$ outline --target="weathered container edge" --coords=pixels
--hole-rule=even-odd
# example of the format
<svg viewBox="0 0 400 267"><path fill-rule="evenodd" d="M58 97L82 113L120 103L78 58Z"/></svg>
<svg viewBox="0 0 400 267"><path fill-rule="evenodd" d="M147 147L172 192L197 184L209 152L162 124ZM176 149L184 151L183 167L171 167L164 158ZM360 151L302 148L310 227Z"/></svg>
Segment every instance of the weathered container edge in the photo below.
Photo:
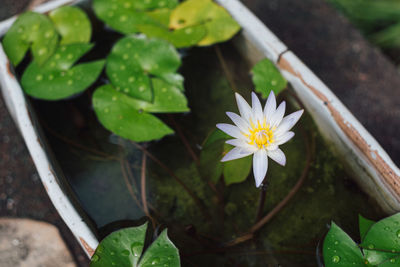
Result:
<svg viewBox="0 0 400 267"><path fill-rule="evenodd" d="M295 92L305 105L308 111L314 119L324 137L334 144L338 152L345 157L348 167L354 172L359 184L371 195L375 198L386 212L392 213L400 210L400 171L387 154L377 142L328 88L290 51L286 47L281 41L238 0L215 0L221 5L226 8L242 27L241 38L237 39L238 46L249 60L254 62L262 57L266 57L272 60L292 85ZM65 222L86 252L88 256L92 255L98 244L98 240L88 225L77 211L59 183L36 128L25 96L13 73L12 68L0 44L0 84L6 104L23 137L41 178L43 184L53 204ZM79 2L72 0L56 0L37 7L36 11L44 13L63 5ZM14 21L15 17L0 23L0 37L4 34Z"/></svg>

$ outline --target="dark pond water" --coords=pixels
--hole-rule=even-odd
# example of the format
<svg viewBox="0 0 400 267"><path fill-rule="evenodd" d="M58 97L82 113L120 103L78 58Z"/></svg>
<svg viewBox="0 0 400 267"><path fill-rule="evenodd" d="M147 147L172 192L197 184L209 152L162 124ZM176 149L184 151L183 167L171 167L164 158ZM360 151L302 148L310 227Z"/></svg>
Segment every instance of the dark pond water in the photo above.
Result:
<svg viewBox="0 0 400 267"><path fill-rule="evenodd" d="M207 178L200 175L199 169L183 140L198 157L202 143L218 122L228 122L226 111L237 111L234 94L214 47L182 50L183 62L180 72L185 78L185 91L191 110L189 114L159 115L170 127L181 133L165 137L161 140L140 145L160 161L162 166L147 156L145 165L146 197L141 194L143 158L143 153L136 145L110 133L100 125L91 107L91 95L94 89L106 81L105 76L94 86L79 96L65 101L49 102L36 100L32 101L52 151L74 195L85 212L91 219L99 237L103 237L111 231L123 226L136 225L144 221L146 215L142 204L144 197L158 232L162 227L168 227L170 237L180 250L184 266L317 266L315 253L317 245L323 238L332 219L353 237L357 237L358 214L373 219L379 219L384 215L371 199L360 191L316 130L312 120L306 113L295 128L296 137L282 147L287 157L287 167L282 167L270 161L268 173L268 185L264 215L272 210L289 192L296 183L307 163L306 143L311 143L313 158L306 181L292 200L249 240L231 245L254 225L258 205L259 191L254 185L254 178L250 175L244 183L225 186L220 182L214 185L208 183ZM249 73L251 67L229 42L219 46L230 76L238 91L248 99L252 85ZM96 49L83 59L89 60L109 51L114 41L119 38L119 34L95 32ZM200 200L201 204L197 203L186 187ZM285 93L280 98L291 98L290 93ZM299 107L288 106L290 111Z"/></svg>

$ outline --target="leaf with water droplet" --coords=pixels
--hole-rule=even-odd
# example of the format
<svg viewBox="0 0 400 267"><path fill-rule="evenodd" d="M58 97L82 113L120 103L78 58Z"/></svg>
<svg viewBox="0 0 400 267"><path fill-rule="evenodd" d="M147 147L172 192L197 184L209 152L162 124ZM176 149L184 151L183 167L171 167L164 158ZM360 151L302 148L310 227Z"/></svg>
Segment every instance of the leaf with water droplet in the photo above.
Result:
<svg viewBox="0 0 400 267"><path fill-rule="evenodd" d="M399 225L400 217L400 213L399 213L383 219L373 224L367 232L361 244L366 258L371 264L376 265L389 261L393 258L400 257L400 229ZM374 247L371 250L371 245Z"/></svg>
<svg viewBox="0 0 400 267"><path fill-rule="evenodd" d="M90 41L92 30L90 21L88 17L84 11L77 7L71 6L64 6L54 10L49 13L49 16L56 28L58 32L62 37L60 44L64 45L66 44L83 43L87 43Z"/></svg>
<svg viewBox="0 0 400 267"><path fill-rule="evenodd" d="M2 42L5 52L13 65L17 66L22 60L30 47L34 59L38 65L42 64L53 54L57 47L58 41L58 35L54 26L48 17L42 14L31 12L26 12L19 16L7 32Z"/></svg>
<svg viewBox="0 0 400 267"><path fill-rule="evenodd" d="M136 266L142 253L147 229L147 223L137 227L133 227L122 229L112 233L103 239L100 243L91 259L90 267L108 267L113 265L112 263L119 267L129 267ZM130 254L131 248L131 244L140 244L135 247L134 253ZM118 242L114 242L114 238L118 240Z"/></svg>
<svg viewBox="0 0 400 267"><path fill-rule="evenodd" d="M164 230L160 235L150 246L145 252L142 257L140 261L138 266L143 267L164 267L166 263L169 267L176 267L180 266L179 254L178 250L169 238L168 239L167 230Z"/></svg>
<svg viewBox="0 0 400 267"><path fill-rule="evenodd" d="M197 25L203 25L206 29L206 34L198 44L203 46L225 41L230 39L240 30L240 26L238 24L223 7L220 6L210 0L189 0L183 2L175 8L171 14L169 28L176 30L183 29Z"/></svg>
<svg viewBox="0 0 400 267"><path fill-rule="evenodd" d="M342 229L332 222L331 227L324 240L323 245L323 253L324 263L326 267L343 267L354 266L358 267L365 266L363 256L359 247ZM336 241L339 244L335 244Z"/></svg>
<svg viewBox="0 0 400 267"><path fill-rule="evenodd" d="M255 86L255 91L261 93L263 98L267 98L270 92L273 91L276 95L286 88L287 82L272 62L268 59L263 59L254 66L251 71L252 75L252 79Z"/></svg>
<svg viewBox="0 0 400 267"><path fill-rule="evenodd" d="M105 0L94 0L92 5L97 16L109 26L115 30L125 34L135 33L139 32L138 25L162 25L158 17L155 17L154 14L149 14L146 12L152 11L158 8L172 8L177 5L177 0L140 0L136 1L126 0L117 0L113 1Z"/></svg>
<svg viewBox="0 0 400 267"><path fill-rule="evenodd" d="M168 77L170 81L179 84L180 82L174 75L181 63L178 53L173 46L165 41L157 39L150 39L133 36L129 36L123 38L116 43L107 59L106 71L109 78L113 85L122 92L132 97L150 102L152 102L154 97L152 91L151 83L149 75L157 76L161 78Z"/></svg>
<svg viewBox="0 0 400 267"><path fill-rule="evenodd" d="M126 95L115 90L112 85L108 84L97 88L93 95L93 103L94 109L99 120L105 128L122 137L138 142L149 141L159 139L166 135L173 133L172 129L171 129L158 118L142 110L137 109L136 104L134 99Z"/></svg>
<svg viewBox="0 0 400 267"><path fill-rule="evenodd" d="M371 226L376 222L365 218L361 215L359 213L359 230L361 239L361 243L363 241L366 234L371 227Z"/></svg>
<svg viewBox="0 0 400 267"><path fill-rule="evenodd" d="M104 60L100 60L91 62L83 63L73 66L75 62L92 48L93 44L72 44L59 46L53 55L47 60L45 64L41 66L35 61L30 64L23 73L21 80L21 84L24 90L27 94L36 98L48 100L58 100L72 96L83 91L96 81L102 70L104 65Z"/></svg>

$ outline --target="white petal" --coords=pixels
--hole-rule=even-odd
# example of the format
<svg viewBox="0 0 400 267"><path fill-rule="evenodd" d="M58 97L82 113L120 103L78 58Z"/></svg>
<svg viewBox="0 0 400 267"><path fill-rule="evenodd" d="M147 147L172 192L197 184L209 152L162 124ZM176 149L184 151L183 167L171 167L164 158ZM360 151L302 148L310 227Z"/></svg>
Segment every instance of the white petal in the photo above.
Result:
<svg viewBox="0 0 400 267"><path fill-rule="evenodd" d="M223 162L237 159L245 157L250 155L253 153L244 153L241 148L237 147L235 147L226 154L221 160Z"/></svg>
<svg viewBox="0 0 400 267"><path fill-rule="evenodd" d="M248 132L249 126L247 122L241 117L235 113L231 112L226 112L227 115L239 129L243 132Z"/></svg>
<svg viewBox="0 0 400 267"><path fill-rule="evenodd" d="M282 122L279 125L276 131L275 132L276 135L279 135L285 133L285 132L290 130L297 122L300 118L304 111L305 110L301 110L294 112L283 118Z"/></svg>
<svg viewBox="0 0 400 267"><path fill-rule="evenodd" d="M267 124L269 123L272 116L276 109L276 101L275 96L273 92L274 91L271 91L267 100L266 104L264 108L264 116L266 117L267 123Z"/></svg>
<svg viewBox="0 0 400 267"><path fill-rule="evenodd" d="M241 139L246 137L242 134L242 133L239 128L233 125L223 123L217 124L216 127L218 128L229 135L233 137Z"/></svg>
<svg viewBox="0 0 400 267"><path fill-rule="evenodd" d="M235 93L235 95L239 111L241 117L247 121L248 121L252 114L252 110L248 103L246 101L242 96L237 93Z"/></svg>
<svg viewBox="0 0 400 267"><path fill-rule="evenodd" d="M294 132L288 131L290 132L287 132L277 138L276 143L278 145L280 145L286 143L288 141L295 135Z"/></svg>
<svg viewBox="0 0 400 267"><path fill-rule="evenodd" d="M268 151L268 156L273 160L279 164L283 166L285 166L286 162L286 158L284 153L283 153L281 149L280 150L279 148L274 150Z"/></svg>
<svg viewBox="0 0 400 267"><path fill-rule="evenodd" d="M270 143L267 147L268 152L270 150L274 150L278 148L278 145L275 143L271 144Z"/></svg>
<svg viewBox="0 0 400 267"><path fill-rule="evenodd" d="M259 99L255 93L253 91L252 93L252 108L253 114L256 119L257 120L262 124L263 122L263 112L261 104ZM253 123L257 123L257 121L253 121L255 122Z"/></svg>
<svg viewBox="0 0 400 267"><path fill-rule="evenodd" d="M259 149L255 154L254 152L253 161L253 171L256 184L256 187L259 187L263 181L266 175L268 166L268 160L267 153L265 149Z"/></svg>
<svg viewBox="0 0 400 267"><path fill-rule="evenodd" d="M278 107L272 116L270 122L271 127L277 126L281 122L284 115L285 110L286 106L286 104L284 100Z"/></svg>

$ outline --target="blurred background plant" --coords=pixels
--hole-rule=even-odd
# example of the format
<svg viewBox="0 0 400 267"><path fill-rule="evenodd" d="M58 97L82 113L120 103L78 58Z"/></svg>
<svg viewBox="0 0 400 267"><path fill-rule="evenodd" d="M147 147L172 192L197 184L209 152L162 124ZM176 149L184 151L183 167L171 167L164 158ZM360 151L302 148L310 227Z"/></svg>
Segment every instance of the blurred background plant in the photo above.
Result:
<svg viewBox="0 0 400 267"><path fill-rule="evenodd" d="M365 36L368 40L382 49L384 53L392 59L398 67L400 64L400 0L327 0L332 4L348 18Z"/></svg>

